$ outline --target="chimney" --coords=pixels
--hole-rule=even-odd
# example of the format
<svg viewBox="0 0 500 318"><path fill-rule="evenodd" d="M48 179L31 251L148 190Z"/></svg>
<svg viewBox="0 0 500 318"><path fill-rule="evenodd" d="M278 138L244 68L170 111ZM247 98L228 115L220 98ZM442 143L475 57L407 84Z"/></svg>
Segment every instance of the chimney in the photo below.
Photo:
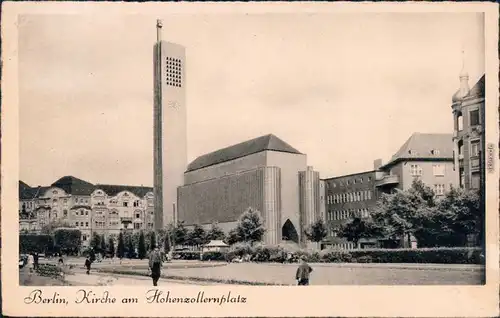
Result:
<svg viewBox="0 0 500 318"><path fill-rule="evenodd" d="M373 164L374 166L374 170L378 170L382 165L382 159L376 159Z"/></svg>

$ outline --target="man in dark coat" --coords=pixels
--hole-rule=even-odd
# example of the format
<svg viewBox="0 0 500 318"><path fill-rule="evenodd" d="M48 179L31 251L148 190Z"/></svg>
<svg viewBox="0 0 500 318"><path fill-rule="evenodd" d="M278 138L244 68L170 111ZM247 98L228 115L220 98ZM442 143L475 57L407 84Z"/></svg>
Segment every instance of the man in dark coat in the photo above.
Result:
<svg viewBox="0 0 500 318"><path fill-rule="evenodd" d="M309 281L310 273L313 271L311 267L306 262L304 257L301 257L301 263L298 268L296 274L296 280L298 281L298 285L301 286L309 285Z"/></svg>
<svg viewBox="0 0 500 318"><path fill-rule="evenodd" d="M157 283L161 275L162 257L161 255L158 247L156 247L151 253L149 259L149 266L151 271L151 275L153 282L153 286L157 286Z"/></svg>
<svg viewBox="0 0 500 318"><path fill-rule="evenodd" d="M91 261L89 256L87 256L85 262L85 266L87 270L86 272L87 276L90 272L92 262Z"/></svg>

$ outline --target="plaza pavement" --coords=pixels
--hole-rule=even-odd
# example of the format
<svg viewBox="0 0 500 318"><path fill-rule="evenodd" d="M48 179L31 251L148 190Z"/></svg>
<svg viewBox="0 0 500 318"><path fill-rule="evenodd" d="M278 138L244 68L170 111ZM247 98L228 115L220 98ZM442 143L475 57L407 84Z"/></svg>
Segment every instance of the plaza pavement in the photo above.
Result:
<svg viewBox="0 0 500 318"><path fill-rule="evenodd" d="M387 264L365 263L310 263L314 270L311 275L310 285L475 285L482 284L484 279L484 266L478 265L436 264ZM298 264L258 263L237 263L186 261L177 260L164 264L162 274L171 279L171 284L180 284L185 283L198 285L205 284L215 284L210 281L229 280L280 285L296 285L295 272ZM120 264L119 260L104 260L100 263L93 263L93 271L103 271L99 274L92 275L101 278L86 278L79 276L75 276L74 280L93 285L101 284L104 280L103 275L113 275L114 279L107 283L116 285L143 284L147 285L151 281L149 277L139 276L119 276L111 271L119 271L121 275L127 272L145 274L148 268L147 260L124 260ZM83 265L84 259L65 259L65 264L74 266L73 271L80 272L84 276ZM189 283L189 279L197 281Z"/></svg>
<svg viewBox="0 0 500 318"><path fill-rule="evenodd" d="M65 275L65 281L74 286L145 286L153 286L151 278L143 276L135 276L111 274L106 274L92 273L88 275L84 273L75 273L74 275ZM164 279L160 279L158 286L192 285L201 285L201 283L194 283L186 281L179 281ZM212 284L203 284L206 285L214 285Z"/></svg>

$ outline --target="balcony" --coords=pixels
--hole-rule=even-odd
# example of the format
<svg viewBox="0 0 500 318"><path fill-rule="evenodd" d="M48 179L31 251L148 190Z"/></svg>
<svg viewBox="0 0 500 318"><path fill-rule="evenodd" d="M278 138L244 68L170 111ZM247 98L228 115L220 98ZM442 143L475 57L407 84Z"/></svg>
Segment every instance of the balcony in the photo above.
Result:
<svg viewBox="0 0 500 318"><path fill-rule="evenodd" d="M376 181L375 184L376 187L380 187L385 186L395 185L399 184L399 176L397 175L386 175Z"/></svg>
<svg viewBox="0 0 500 318"><path fill-rule="evenodd" d="M132 217L122 217L120 218L122 223L132 223Z"/></svg>

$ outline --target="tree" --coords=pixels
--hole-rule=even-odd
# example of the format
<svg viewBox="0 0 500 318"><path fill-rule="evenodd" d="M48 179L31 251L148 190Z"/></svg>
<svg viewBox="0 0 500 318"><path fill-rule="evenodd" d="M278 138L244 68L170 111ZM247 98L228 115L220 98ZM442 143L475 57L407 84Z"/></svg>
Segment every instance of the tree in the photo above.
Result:
<svg viewBox="0 0 500 318"><path fill-rule="evenodd" d="M106 241L104 235L101 236L100 245L100 249L102 254L105 254L107 250L107 246Z"/></svg>
<svg viewBox="0 0 500 318"><path fill-rule="evenodd" d="M477 238L482 238L484 231L484 222L485 218L484 209L481 209L480 196L478 192L474 190L468 190L452 188L439 203L437 211L434 217L434 221L439 229L439 233L440 241L445 243L440 245L457 246L465 246L467 243L467 238L471 235Z"/></svg>
<svg viewBox="0 0 500 318"><path fill-rule="evenodd" d="M55 230L59 228L77 228L73 225L72 225L65 221L55 220L57 221L53 221L45 225L41 228L41 234L54 234Z"/></svg>
<svg viewBox="0 0 500 318"><path fill-rule="evenodd" d="M188 232L184 225L184 223L185 222L181 221L177 223L173 230L174 246L177 245L184 245L186 242Z"/></svg>
<svg viewBox="0 0 500 318"><path fill-rule="evenodd" d="M170 236L167 232L167 235L165 235L164 240L163 247L164 245L164 253L167 254L171 251L171 247Z"/></svg>
<svg viewBox="0 0 500 318"><path fill-rule="evenodd" d="M81 231L77 229L60 228L54 231L54 242L56 247L63 252L70 254L76 254L80 248L81 244Z"/></svg>
<svg viewBox="0 0 500 318"><path fill-rule="evenodd" d="M205 230L200 225L196 224L191 231L188 232L187 238L186 240L190 245L198 247L207 243L207 236Z"/></svg>
<svg viewBox="0 0 500 318"><path fill-rule="evenodd" d="M238 232L236 228L230 230L225 240L225 243L229 245L233 245L234 244L242 241L242 238L240 237Z"/></svg>
<svg viewBox="0 0 500 318"><path fill-rule="evenodd" d="M237 236L244 242L248 242L252 244L261 241L264 234L265 230L262 218L260 212L249 207L240 217L236 228Z"/></svg>
<svg viewBox="0 0 500 318"><path fill-rule="evenodd" d="M327 235L327 231L326 226L323 220L321 218L309 226L309 228L305 231L305 235L310 241L318 243L322 241Z"/></svg>
<svg viewBox="0 0 500 318"><path fill-rule="evenodd" d="M352 242L357 246L360 239L363 238L370 238L378 236L378 229L370 218L364 219L357 217L341 225L338 230L338 236L346 238L348 241Z"/></svg>
<svg viewBox="0 0 500 318"><path fill-rule="evenodd" d="M125 255L125 249L124 238L123 233L120 232L118 238L117 255L121 260Z"/></svg>
<svg viewBox="0 0 500 318"><path fill-rule="evenodd" d="M113 257L114 259L115 253L114 239L111 237L109 237L108 242L108 247L109 247L108 251L112 259Z"/></svg>
<svg viewBox="0 0 500 318"><path fill-rule="evenodd" d="M142 230L140 233L138 247L138 256L141 260L145 258L146 256L147 251L146 248L144 232Z"/></svg>
<svg viewBox="0 0 500 318"><path fill-rule="evenodd" d="M395 193L389 194L383 194L378 202L376 207L372 213L372 218L375 223L375 227L379 228L385 237L395 240L397 239L406 240L409 246L411 236L424 231L429 220L429 216L435 208L435 199L433 191L419 180L414 180L411 188L405 191L397 189Z"/></svg>
<svg viewBox="0 0 500 318"><path fill-rule="evenodd" d="M132 236L127 236L127 256L130 260L131 259L135 257L135 248L133 243Z"/></svg>
<svg viewBox="0 0 500 318"><path fill-rule="evenodd" d="M152 249L156 248L156 236L154 231L152 231L150 235L150 247L149 245L150 250L154 250Z"/></svg>
<svg viewBox="0 0 500 318"><path fill-rule="evenodd" d="M99 252L101 247L101 238L98 234L94 232L91 240L90 245L94 250L94 251Z"/></svg>
<svg viewBox="0 0 500 318"><path fill-rule="evenodd" d="M210 240L225 240L226 235L225 234L223 230L219 227L217 223L212 223L211 227L207 234L207 239Z"/></svg>

